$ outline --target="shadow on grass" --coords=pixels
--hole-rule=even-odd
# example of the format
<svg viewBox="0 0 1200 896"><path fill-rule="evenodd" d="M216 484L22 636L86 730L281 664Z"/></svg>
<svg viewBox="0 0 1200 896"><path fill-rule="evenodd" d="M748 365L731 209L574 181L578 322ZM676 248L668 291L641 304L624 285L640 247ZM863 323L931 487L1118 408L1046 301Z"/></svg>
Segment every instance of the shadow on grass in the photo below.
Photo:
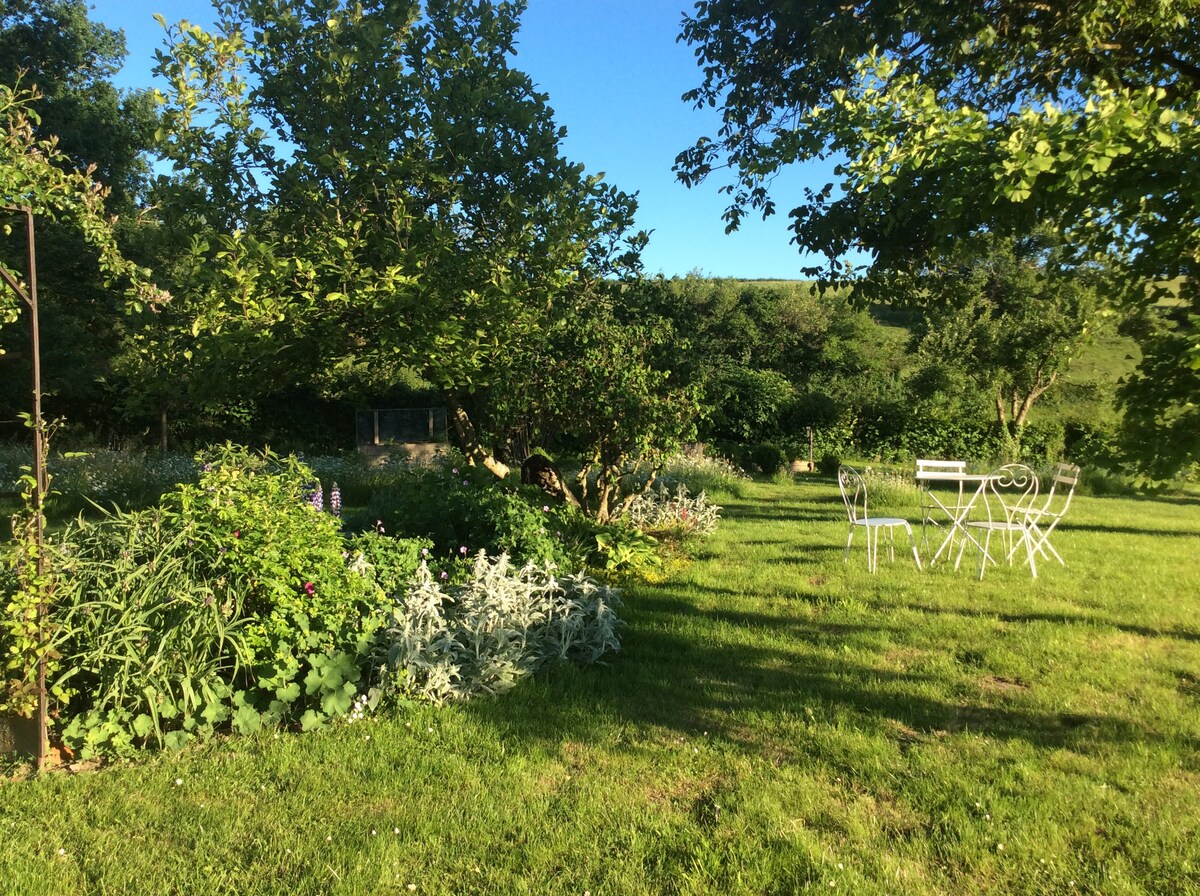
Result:
<svg viewBox="0 0 1200 896"><path fill-rule="evenodd" d="M1200 642L1200 632L1168 628L1152 628L1124 623L1090 613L1081 613L1077 615L1046 613L999 613L960 607L932 607L916 604L908 604L907 609L918 613L946 615L1016 624L1039 622L1069 626L1093 626L1111 629L1126 634L1150 638L1169 638L1192 642Z"/></svg>
<svg viewBox="0 0 1200 896"><path fill-rule="evenodd" d="M1169 527L1157 528L1139 527L1090 523L1069 523L1065 521L1057 527L1056 532L1083 532L1105 534L1122 534L1152 537L1176 537L1193 538L1200 537L1200 526L1193 528L1175 528Z"/></svg>
<svg viewBox="0 0 1200 896"><path fill-rule="evenodd" d="M1003 695L966 693L954 675L933 675L862 663L859 651L841 653L839 643L893 643L891 627L866 623L833 625L755 611L701 608L684 596L650 588L639 593L624 638L624 647L607 668L552 671L529 695L468 704L465 711L523 741L557 743L567 740L591 740L606 726L642 728L652 739L665 730L691 739L706 733L750 754L776 755L801 749L810 723L830 732L846 728L893 738L900 748L966 731L989 738L1023 741L1039 748L1087 752L1111 746L1165 742L1196 755L1200 739L1165 733L1111 714L1052 713L1024 707ZM771 638L748 633L741 641L727 629L771 629Z"/></svg>
<svg viewBox="0 0 1200 896"><path fill-rule="evenodd" d="M708 734L738 751L775 758L823 748L826 756L842 751L829 743L855 731L901 750L961 732L1048 749L1089 753L1158 743L1181 755L1200 756L1200 740L1187 731L1162 730L1152 721L1122 716L1117 706L1086 712L1059 712L1025 683L957 665L954 642L912 649L913 611L1021 623L1043 622L1065 627L1094 624L1149 637L1200 640L1196 631L1161 631L1115 623L1092 614L1048 613L989 613L985 610L934 609L919 602L921 593L938 594L949 586L938 572L888 579L881 575L871 586L820 588L844 566L846 523L836 489L763 490L729 503L725 512L730 529L699 552L698 561L710 565L687 584L633 587L627 596L622 650L607 667L555 668L501 700L474 701L462 710L512 737L554 748L566 741L616 740L623 749L639 741L661 744ZM769 568L763 581L771 583L769 594L727 586L725 572L746 563L747 552ZM1171 535L1169 526L1106 525L1094 517L1060 527L1061 532ZM887 594L880 606L902 611L901 617L857 608L848 613L826 612L831 604L871 602L874 593ZM856 538L849 564L865 565L865 551ZM912 565L904 544L897 544L897 564ZM764 557L793 542L795 551ZM1184 535L1195 534L1188 518Z"/></svg>

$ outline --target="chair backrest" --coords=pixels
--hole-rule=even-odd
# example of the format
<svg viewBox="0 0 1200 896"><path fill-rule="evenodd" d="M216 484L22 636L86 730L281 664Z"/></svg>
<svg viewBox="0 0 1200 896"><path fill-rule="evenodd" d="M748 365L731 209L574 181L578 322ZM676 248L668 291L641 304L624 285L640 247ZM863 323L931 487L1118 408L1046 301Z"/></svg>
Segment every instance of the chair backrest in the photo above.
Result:
<svg viewBox="0 0 1200 896"><path fill-rule="evenodd" d="M940 475L951 477L965 474L967 462L963 461L932 459L916 459L916 479L931 478L936 478Z"/></svg>
<svg viewBox="0 0 1200 896"><path fill-rule="evenodd" d="M1060 485L1068 486L1072 491L1077 484L1081 474L1081 467L1071 464L1061 463L1057 465L1055 473L1053 477L1053 487Z"/></svg>
<svg viewBox="0 0 1200 896"><path fill-rule="evenodd" d="M984 493L984 505L990 522L1012 522L1018 515L1027 514L1031 509L1037 497L1039 485L1038 477L1032 469L1022 464L1007 464L994 471L989 477Z"/></svg>
<svg viewBox="0 0 1200 896"><path fill-rule="evenodd" d="M842 464L838 471L838 482L841 495L846 508L849 520L852 524L867 517L867 491L864 478L858 471L851 467Z"/></svg>
<svg viewBox="0 0 1200 896"><path fill-rule="evenodd" d="M1071 464L1059 463L1056 468L1051 480L1051 487L1040 510L1040 514L1060 517L1065 514L1069 506L1081 474L1081 468ZM1053 508L1056 496L1065 494L1065 498L1059 507Z"/></svg>

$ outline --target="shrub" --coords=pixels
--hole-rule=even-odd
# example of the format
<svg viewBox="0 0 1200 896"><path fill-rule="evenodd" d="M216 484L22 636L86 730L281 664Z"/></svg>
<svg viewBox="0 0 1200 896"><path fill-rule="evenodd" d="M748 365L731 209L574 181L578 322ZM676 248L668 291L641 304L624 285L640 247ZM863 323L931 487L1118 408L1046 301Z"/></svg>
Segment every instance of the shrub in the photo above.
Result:
<svg viewBox="0 0 1200 896"><path fill-rule="evenodd" d="M519 562L532 561L568 566L576 564L580 558L571 556L561 533L572 524L572 509L548 502L547 497L534 487L502 482L486 471L447 463L439 467L413 470L393 488L379 493L354 522L355 527L364 529L382 525L386 533L431 539L437 557L458 556L464 546L471 555L481 549L493 554L507 553Z"/></svg>
<svg viewBox="0 0 1200 896"><path fill-rule="evenodd" d="M629 524L646 533L673 536L694 534L707 535L715 531L719 519L720 507L710 503L704 491L693 497L689 494L686 484L680 483L672 493L664 484L659 483L653 488L637 496L626 511L625 519Z"/></svg>
<svg viewBox="0 0 1200 896"><path fill-rule="evenodd" d="M1122 461L1117 433L1114 424L1101 422L1073 421L1067 423L1064 428L1065 453L1073 462L1086 467L1098 467L1111 470L1117 469Z"/></svg>
<svg viewBox="0 0 1200 896"><path fill-rule="evenodd" d="M360 533L347 538L347 548L351 567L361 574L371 576L382 593L393 598L402 593L411 585L423 560L429 556L432 543L425 539L395 538L373 531Z"/></svg>
<svg viewBox="0 0 1200 896"><path fill-rule="evenodd" d="M227 446L199 459L203 466L198 485L181 485L154 510L113 514L96 521L79 519L58 538L60 646L68 685L78 692L63 739L80 750L120 752L138 741L173 747L226 721L237 731L249 732L286 719L310 728L352 708L385 598L363 562L351 569L336 518L315 511L303 494L312 472L297 461ZM394 556L387 575L395 575L401 564Z"/></svg>
<svg viewBox="0 0 1200 896"><path fill-rule="evenodd" d="M1063 424L1059 421L1031 422L1024 427L1021 433L1021 457L1023 462L1033 465L1052 463L1062 459L1065 449L1065 432Z"/></svg>
<svg viewBox="0 0 1200 896"><path fill-rule="evenodd" d="M838 470L841 465L842 461L840 456L832 453L825 453L817 462L817 471L823 475L832 476L837 474Z"/></svg>
<svg viewBox="0 0 1200 896"><path fill-rule="evenodd" d="M443 587L423 568L416 584L393 609L379 652L381 689L385 695L411 696L437 703L464 700L482 693L501 693L548 661L595 662L607 652L619 649L615 608L620 605L618 593L578 574L557 580L550 569L530 563L517 570L505 554L493 560L479 552L467 583Z"/></svg>
<svg viewBox="0 0 1200 896"><path fill-rule="evenodd" d="M753 463L761 472L769 476L774 475L784 469L788 462L788 458L785 452L779 445L772 443L762 443L751 447L750 456Z"/></svg>

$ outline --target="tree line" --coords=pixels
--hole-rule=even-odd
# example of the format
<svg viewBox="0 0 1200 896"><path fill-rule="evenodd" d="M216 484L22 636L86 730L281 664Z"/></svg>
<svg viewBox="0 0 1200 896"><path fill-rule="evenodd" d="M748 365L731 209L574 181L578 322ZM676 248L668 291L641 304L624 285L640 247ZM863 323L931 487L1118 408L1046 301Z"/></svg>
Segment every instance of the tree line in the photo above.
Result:
<svg viewBox="0 0 1200 896"><path fill-rule="evenodd" d="M1192 244L1159 226L1167 207L1146 205L1168 170L1175 183L1195 137L1186 22L1127 11L1105 25L1094 2L1057 15L1036 4L1003 4L1003 15L872 3L854 17L832 3L825 18L747 3L698 3L682 34L701 51L704 84L687 99L722 104L726 127L679 156L680 180L696 184L727 162L732 173L730 227L748 210L774 211L767 185L772 169L836 150L847 154L842 184L809 196L792 212L798 245L840 259L855 245L870 250L871 269L783 287L642 275L635 199L564 157L547 96L511 64L523 4L462 0L358 3L239 0L222 4L213 30L164 20L156 89L116 90L111 79L125 57L124 35L90 19L81 0L11 0L0 15L0 80L7 135L0 167L7 205L33 206L38 214L48 412L96 440L190 444L224 438L281 445L348 445L353 407L440 404L449 408L456 440L471 459L501 475L535 449L571 453L605 480L636 460L701 438L763 469L800 452L805 427L817 427L826 450L889 454L1028 449L1030 412L1093 335L1119 326L1142 339L1147 360L1124 387L1127 459L1160 476L1196 459L1192 354ZM24 410L25 318L4 305L2 417ZM1068 46L1067 74L1042 69L1045 48ZM5 239L0 264L22 277L21 245ZM1033 102L1057 91L1071 127ZM1131 50L1133 37L1149 35L1163 59ZM1173 283L1168 303L1147 302L1158 283ZM872 307L905 324L881 327ZM1143 199L1127 197L1134 168ZM953 12L953 40L938 26Z"/></svg>

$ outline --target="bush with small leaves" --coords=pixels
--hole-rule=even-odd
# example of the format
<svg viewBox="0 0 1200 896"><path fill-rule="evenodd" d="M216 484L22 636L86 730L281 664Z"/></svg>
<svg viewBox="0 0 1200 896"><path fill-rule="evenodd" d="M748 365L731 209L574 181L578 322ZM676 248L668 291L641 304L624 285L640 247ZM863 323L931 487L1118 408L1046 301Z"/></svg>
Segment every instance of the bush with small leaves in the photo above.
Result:
<svg viewBox="0 0 1200 896"><path fill-rule="evenodd" d="M472 553L481 549L493 554L506 553L517 560L575 566L579 560L570 556L568 546L561 535L570 525L573 509L550 501L536 487L497 481L490 472L449 461L438 467L414 469L391 489L381 492L351 523L352 528L369 529L381 524L387 534L432 539L436 557L456 556L463 545Z"/></svg>

